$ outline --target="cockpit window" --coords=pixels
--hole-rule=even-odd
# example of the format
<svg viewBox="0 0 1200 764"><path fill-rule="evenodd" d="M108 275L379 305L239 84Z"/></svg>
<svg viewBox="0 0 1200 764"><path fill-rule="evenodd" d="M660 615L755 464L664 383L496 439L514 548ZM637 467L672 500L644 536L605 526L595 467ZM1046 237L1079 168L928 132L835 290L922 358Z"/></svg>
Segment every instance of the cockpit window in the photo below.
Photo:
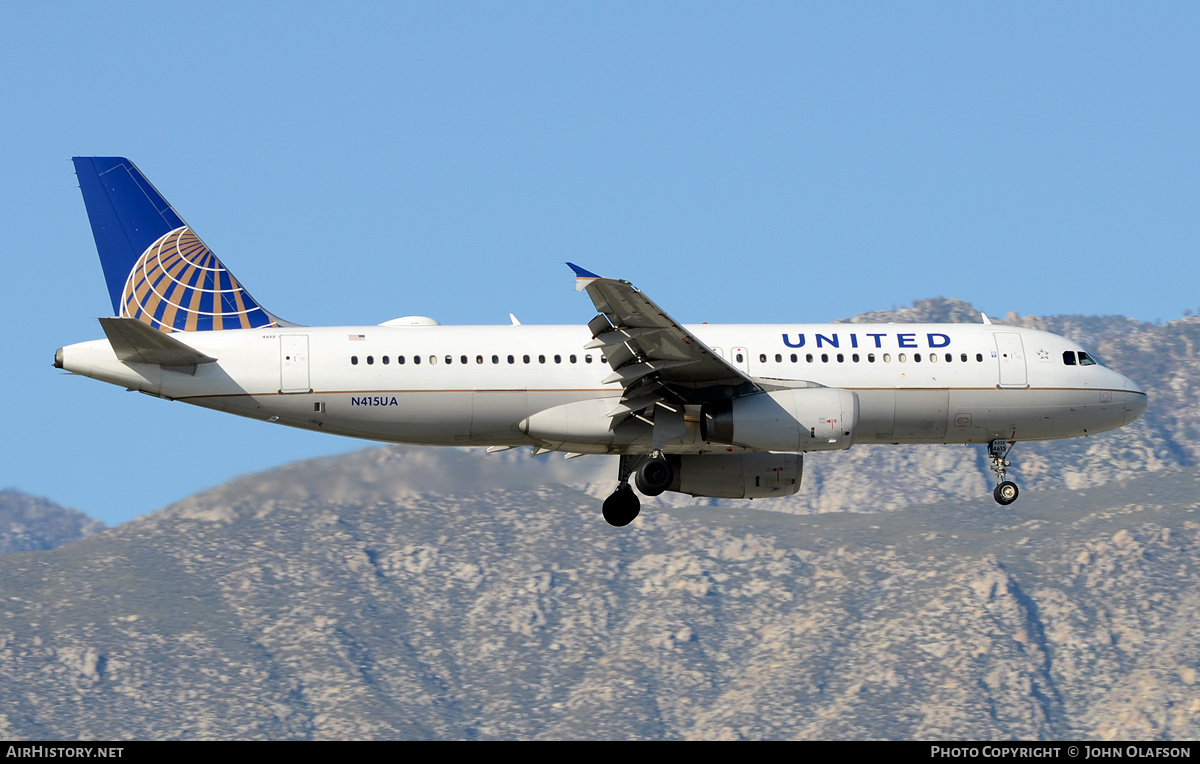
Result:
<svg viewBox="0 0 1200 764"><path fill-rule="evenodd" d="M1098 361L1084 351L1069 351L1063 351L1063 361L1065 365L1072 366L1076 365L1085 366L1099 365Z"/></svg>
<svg viewBox="0 0 1200 764"><path fill-rule="evenodd" d="M1074 350L1063 351L1063 361L1065 365L1072 366L1076 365L1076 354Z"/></svg>
<svg viewBox="0 0 1200 764"><path fill-rule="evenodd" d="M1098 365L1098 362L1085 352L1081 351L1078 354L1080 366L1085 366Z"/></svg>

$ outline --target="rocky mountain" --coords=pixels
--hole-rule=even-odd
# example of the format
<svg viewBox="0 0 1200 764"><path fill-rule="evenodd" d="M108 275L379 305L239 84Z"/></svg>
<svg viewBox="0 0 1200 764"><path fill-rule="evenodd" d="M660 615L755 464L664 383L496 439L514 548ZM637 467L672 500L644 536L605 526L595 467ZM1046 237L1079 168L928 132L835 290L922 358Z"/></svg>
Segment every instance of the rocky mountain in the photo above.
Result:
<svg viewBox="0 0 1200 764"><path fill-rule="evenodd" d="M44 498L33 497L11 489L0 491L0 554L21 551L46 550L76 542L103 530L105 525L77 510L62 507Z"/></svg>
<svg viewBox="0 0 1200 764"><path fill-rule="evenodd" d="M1192 739L1200 734L1200 585L1200 469L1173 469L1096 488L1031 493L1007 509L985 498L862 514L789 515L744 507L654 507L625 530L603 524L594 498L563 485L416 494L389 479L425 452L396 446L292 465L231 483L68 547L0 557L0 735L11 738L981 738Z"/></svg>

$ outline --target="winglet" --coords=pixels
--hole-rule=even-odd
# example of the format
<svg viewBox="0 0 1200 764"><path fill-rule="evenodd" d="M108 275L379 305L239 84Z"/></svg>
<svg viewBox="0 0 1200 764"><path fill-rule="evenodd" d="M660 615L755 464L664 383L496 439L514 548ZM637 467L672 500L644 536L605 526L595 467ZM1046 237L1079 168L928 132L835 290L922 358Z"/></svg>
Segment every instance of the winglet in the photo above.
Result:
<svg viewBox="0 0 1200 764"><path fill-rule="evenodd" d="M601 278L601 277L575 264L568 262L567 265L576 273L576 291L583 291L591 282Z"/></svg>
<svg viewBox="0 0 1200 764"><path fill-rule="evenodd" d="M987 317L986 313L981 312L980 314L982 319L982 323L986 325L992 325L991 320Z"/></svg>

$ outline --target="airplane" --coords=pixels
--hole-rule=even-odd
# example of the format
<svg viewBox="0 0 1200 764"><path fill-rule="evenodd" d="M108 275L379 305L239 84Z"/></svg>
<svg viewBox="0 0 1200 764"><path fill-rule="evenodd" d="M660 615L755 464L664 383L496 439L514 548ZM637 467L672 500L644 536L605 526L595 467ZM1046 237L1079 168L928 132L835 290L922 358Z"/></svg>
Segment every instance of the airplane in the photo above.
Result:
<svg viewBox="0 0 1200 764"><path fill-rule="evenodd" d="M640 514L640 498L673 491L700 497L746 499L793 495L801 486L804 453L847 449L856 444L983 444L996 480L994 499L1003 506L1014 502L1020 489L1005 475L1015 443L1086 436L1129 425L1147 410L1147 395L1132 380L1102 365L1079 344L1051 333L991 323L984 313L980 324L681 324L628 281L606 278L568 263L598 313L584 325L443 326L429 317L408 316L369 326L310 327L282 320L254 299L132 162L122 157L78 157L73 160L115 314L99 319L106 338L65 346L55 352L54 367L147 394L283 425L375 441L436 446L533 447L534 453L619 454L617 487L603 503L602 516L613 526L626 526Z"/></svg>

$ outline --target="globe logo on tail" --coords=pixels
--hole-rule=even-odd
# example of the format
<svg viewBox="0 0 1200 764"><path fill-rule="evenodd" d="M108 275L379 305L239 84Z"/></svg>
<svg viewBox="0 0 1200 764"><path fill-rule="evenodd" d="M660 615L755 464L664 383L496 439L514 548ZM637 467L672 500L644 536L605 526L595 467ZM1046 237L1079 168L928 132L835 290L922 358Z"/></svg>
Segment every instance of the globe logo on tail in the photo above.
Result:
<svg viewBox="0 0 1200 764"><path fill-rule="evenodd" d="M164 332L259 328L278 325L187 225L167 232L147 248L134 264L123 290L120 315L137 319Z"/></svg>

